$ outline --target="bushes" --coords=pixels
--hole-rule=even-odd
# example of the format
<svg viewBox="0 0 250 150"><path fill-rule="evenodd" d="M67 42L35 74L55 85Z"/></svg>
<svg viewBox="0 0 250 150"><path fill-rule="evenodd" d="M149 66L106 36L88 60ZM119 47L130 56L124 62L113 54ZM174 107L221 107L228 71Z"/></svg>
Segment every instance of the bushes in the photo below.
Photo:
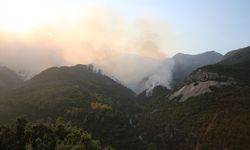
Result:
<svg viewBox="0 0 250 150"><path fill-rule="evenodd" d="M112 106L108 104L106 104L99 102L92 102L91 104L91 108L94 110L112 110Z"/></svg>
<svg viewBox="0 0 250 150"><path fill-rule="evenodd" d="M27 149L38 150L55 150L53 149L60 150L112 150L112 147L108 146L109 147L102 147L99 141L92 139L91 135L80 128L73 127L70 123L66 123L63 121L58 121L55 123L48 122L46 123L29 123L24 119L17 119L15 125L4 126L0 126L0 149L9 150L23 150Z"/></svg>
<svg viewBox="0 0 250 150"><path fill-rule="evenodd" d="M176 150L189 149L196 149L197 147L200 149L218 150L222 149L235 150L233 149L241 150L250 149L249 139L250 140L250 97L250 88L225 88L221 89L219 88L212 92L202 95L196 97L192 97L184 102L178 102L166 100L157 105L146 113L142 113L139 117L139 125L142 132L144 132L143 137L147 143L152 143L159 149L172 149ZM151 113L158 108L159 111Z"/></svg>

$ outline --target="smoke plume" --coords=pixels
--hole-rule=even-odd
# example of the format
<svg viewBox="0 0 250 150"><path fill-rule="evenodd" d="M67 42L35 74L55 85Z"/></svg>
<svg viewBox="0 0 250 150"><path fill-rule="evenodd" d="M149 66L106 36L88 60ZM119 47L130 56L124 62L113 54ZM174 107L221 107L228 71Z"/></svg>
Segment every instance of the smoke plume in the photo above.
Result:
<svg viewBox="0 0 250 150"><path fill-rule="evenodd" d="M62 18L55 23L51 24L46 24L38 26L27 32L14 32L0 31L0 65L8 67L19 72L25 73L29 76L36 74L45 69L52 66L58 66L80 64L93 64L104 71L108 75L116 78L128 87L138 92L144 89L151 88L156 85L162 85L168 87L171 79L172 62L164 62L173 46L173 37L167 24L160 19L140 17L131 20L127 19L112 9L105 7L95 7L84 11L84 15L80 15L76 18ZM138 90L138 83L144 79L148 77L145 85Z"/></svg>

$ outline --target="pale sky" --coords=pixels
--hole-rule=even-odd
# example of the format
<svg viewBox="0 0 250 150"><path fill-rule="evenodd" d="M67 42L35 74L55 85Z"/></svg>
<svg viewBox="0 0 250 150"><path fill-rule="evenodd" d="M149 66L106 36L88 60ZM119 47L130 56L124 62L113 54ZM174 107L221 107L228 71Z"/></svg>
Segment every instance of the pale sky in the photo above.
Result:
<svg viewBox="0 0 250 150"><path fill-rule="evenodd" d="M9 67L30 77L49 67L56 66L69 66L77 64L93 64L104 71L108 75L117 79L132 89L136 90L136 84L145 79L145 75L151 75L145 85L150 87L159 83L164 86L169 87L171 79L171 70L173 66L173 61L164 61L169 57L177 53L195 54L207 51L216 51L224 54L229 51L250 45L250 0L149 0L36 0L0 0L0 65Z"/></svg>
<svg viewBox="0 0 250 150"><path fill-rule="evenodd" d="M167 22L176 39L178 44L174 47L176 52L190 53L193 54L213 50L224 54L227 51L250 45L250 0L210 0L206 1L200 0L122 0L44 0L0 0L0 27L5 26L9 26L14 29L17 24L23 28L29 26L31 26L36 23L42 23L47 20L66 15L64 12L67 12L67 15L71 17L77 15L77 10L83 6L87 7L90 5L102 5L110 7L128 19L132 19L138 16L143 16L158 17ZM43 12L41 13L31 13L34 12ZM30 24L24 23L21 22L28 22ZM8 18L6 21L6 13Z"/></svg>
<svg viewBox="0 0 250 150"><path fill-rule="evenodd" d="M161 17L170 24L171 28L176 35L178 40L180 40L180 46L175 50L186 53L197 53L210 50L214 50L219 52L224 53L230 50L250 45L250 0L206 0L208 1L200 0L123 0L91 0L92 3L109 5L115 8L128 17L134 17L138 13L143 12L147 14L157 15ZM87 1L78 0L74 2L70 1L66 2L70 5L78 5Z"/></svg>

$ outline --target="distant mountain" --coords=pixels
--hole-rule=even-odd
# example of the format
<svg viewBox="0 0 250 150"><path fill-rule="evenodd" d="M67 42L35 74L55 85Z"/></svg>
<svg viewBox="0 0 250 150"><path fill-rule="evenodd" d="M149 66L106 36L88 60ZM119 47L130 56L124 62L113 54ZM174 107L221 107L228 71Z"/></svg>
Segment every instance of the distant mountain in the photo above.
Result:
<svg viewBox="0 0 250 150"><path fill-rule="evenodd" d="M220 61L223 57L224 56L214 51L210 51L200 54L196 55L192 55L179 53L172 57L173 58L168 58L163 61L149 73L144 75L146 76L141 80L141 81L137 83L138 90L134 90L138 93L140 93L144 91L149 91L153 89L154 89L154 87L159 85L164 86L168 88L173 88L176 86L186 78L191 73L198 68L209 64L214 64Z"/></svg>
<svg viewBox="0 0 250 150"><path fill-rule="evenodd" d="M167 58L164 62L163 60L161 65L160 65L155 69L154 69L152 73L147 75L138 83L138 87L140 87L140 89L147 90L151 89L152 90L155 86L159 85L166 86L166 84L168 88L173 88L176 86L186 78L191 73L198 68L209 64L214 64L222 60L223 56L219 53L213 51L209 51L201 54L193 55L179 53L172 57L173 58ZM148 83L151 75L156 75L156 78L154 82L150 84ZM141 93L142 91L137 90Z"/></svg>
<svg viewBox="0 0 250 150"><path fill-rule="evenodd" d="M214 51L210 51L201 54L193 55L179 53L174 56L173 56L172 60L173 59L175 63L173 69L173 84L174 84L182 80L187 77L190 73L200 67L211 64L214 64L222 60L223 56L223 55Z"/></svg>
<svg viewBox="0 0 250 150"><path fill-rule="evenodd" d="M215 73L229 77L231 77L240 82L243 84L247 84L250 85L250 46L248 47L247 47L236 50L231 51L227 53L219 63L212 65L205 66L199 69L201 69L210 72Z"/></svg>
<svg viewBox="0 0 250 150"><path fill-rule="evenodd" d="M193 96L197 96L205 93L212 92L214 88L219 88L227 86L232 86L237 87L246 85L250 85L250 47L248 47L235 50L231 51L226 54L221 61L215 64L203 66L199 68L194 71L182 82L180 82L177 88L178 90L169 97L172 99L183 101Z"/></svg>
<svg viewBox="0 0 250 150"><path fill-rule="evenodd" d="M241 63L245 62L250 60L250 46L247 47L231 51L227 53L219 63L220 64L229 65Z"/></svg>
<svg viewBox="0 0 250 150"><path fill-rule="evenodd" d="M23 81L20 76L19 76L13 71L6 67L1 67L0 65L0 93L3 92L5 92L9 90L13 89L17 87L21 84L22 84Z"/></svg>

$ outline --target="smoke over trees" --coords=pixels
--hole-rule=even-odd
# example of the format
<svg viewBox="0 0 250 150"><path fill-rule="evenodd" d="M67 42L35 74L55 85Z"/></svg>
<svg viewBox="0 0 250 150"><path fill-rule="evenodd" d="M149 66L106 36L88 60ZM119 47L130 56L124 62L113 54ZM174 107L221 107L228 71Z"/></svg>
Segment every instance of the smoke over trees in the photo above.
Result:
<svg viewBox="0 0 250 150"><path fill-rule="evenodd" d="M155 19L144 17L139 17L132 20L128 20L110 7L93 7L86 10L76 18L64 18L59 21L52 24L46 24L38 26L27 32L14 32L0 31L0 65L9 67L14 70L30 77L51 66L58 66L80 64L95 64L95 66L103 70L106 74L116 78L129 87L136 90L138 83L145 78L145 74L151 76L147 82L153 82L148 84L152 85L156 83L169 87L171 76L172 62L166 63L166 59L174 45L174 37L167 24L160 19ZM158 68L160 70L156 75L150 74ZM163 61L165 66L160 67Z"/></svg>

